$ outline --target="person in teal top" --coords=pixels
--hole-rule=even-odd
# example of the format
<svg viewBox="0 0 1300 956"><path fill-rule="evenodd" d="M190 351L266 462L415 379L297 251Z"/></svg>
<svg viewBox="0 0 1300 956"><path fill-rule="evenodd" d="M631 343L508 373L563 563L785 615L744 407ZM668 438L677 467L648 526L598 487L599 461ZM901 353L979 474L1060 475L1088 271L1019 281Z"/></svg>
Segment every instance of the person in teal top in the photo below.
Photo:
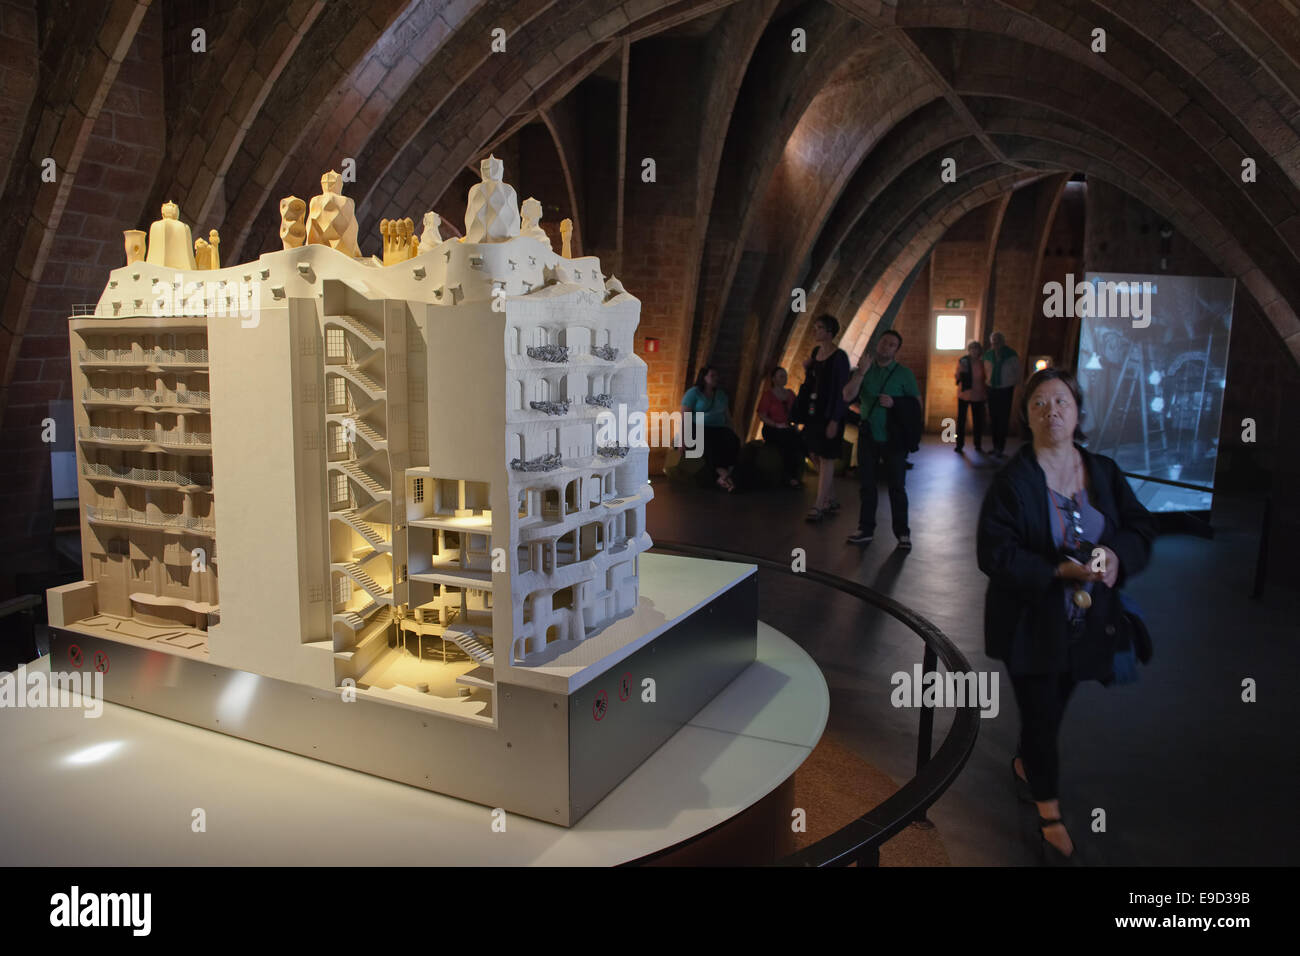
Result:
<svg viewBox="0 0 1300 956"><path fill-rule="evenodd" d="M699 438L703 443L702 452L707 463L715 469L717 486L730 493L736 489L731 476L739 457L740 441L728 424L728 395L718 385L718 373L712 365L706 365L699 372L694 386L687 391L681 401L682 416L699 415L703 433Z"/></svg>
<svg viewBox="0 0 1300 956"><path fill-rule="evenodd" d="M1018 353L1006 345L1005 338L1001 332L995 331L990 338L992 348L985 353L983 358L989 390L989 405L994 457L1005 457L1005 448L1015 387L1018 383L1020 367Z"/></svg>
<svg viewBox="0 0 1300 956"><path fill-rule="evenodd" d="M897 397L921 401L914 373L894 359L903 342L900 334L890 328L880 336L873 353L868 349L844 390L845 399L859 401L861 422L859 433L858 461L861 507L858 530L847 538L849 543L864 545L873 541L877 506L878 459L882 459L889 488L892 528L901 549L911 549L905 481L907 449L899 442L890 441L888 417Z"/></svg>

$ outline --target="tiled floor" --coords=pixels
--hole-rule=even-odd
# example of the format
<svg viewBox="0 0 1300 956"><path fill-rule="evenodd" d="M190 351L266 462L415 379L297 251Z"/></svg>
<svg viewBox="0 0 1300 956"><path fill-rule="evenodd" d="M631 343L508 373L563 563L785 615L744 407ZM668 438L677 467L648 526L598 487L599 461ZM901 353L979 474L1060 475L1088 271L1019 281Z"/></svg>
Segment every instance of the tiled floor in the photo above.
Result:
<svg viewBox="0 0 1300 956"><path fill-rule="evenodd" d="M1300 591L1272 581L1262 603L1249 600L1260 516L1257 506L1222 499L1216 505L1214 540L1170 535L1158 540L1152 566L1129 587L1150 623L1157 655L1136 686L1104 688L1094 683L1082 686L1071 701L1062 732L1064 810L1072 833L1098 861L1113 865L1241 865L1294 863L1300 850L1300 830L1292 808L1300 783L1296 746L1300 667ZM963 459L935 439L926 439L908 476L914 551L896 552L889 526L887 495L881 490L876 540L864 551L843 542L857 520L857 480L840 478L837 492L845 510L821 526L803 523L814 489L737 494L679 489L658 478L648 518L651 536L789 559L793 548L805 548L808 565L873 586L925 615L961 647L976 671L1001 667L983 655L982 604L986 580L974 561L974 537L979 506L996 464L970 452ZM909 630L847 597L795 577L762 572L759 615L800 643L821 665L833 697L828 733L900 782L912 776L918 712L889 704L891 674L919 662L923 645ZM1000 714L982 721L975 750L958 780L931 812L955 865L991 865L1033 863L1033 824L1016 805L1009 768L1018 728L1014 700L1005 677L1000 681ZM1250 677L1258 683L1257 703L1242 702L1242 681ZM935 747L946 731L950 710L936 718ZM1104 811L1105 832L1089 832L1098 810Z"/></svg>

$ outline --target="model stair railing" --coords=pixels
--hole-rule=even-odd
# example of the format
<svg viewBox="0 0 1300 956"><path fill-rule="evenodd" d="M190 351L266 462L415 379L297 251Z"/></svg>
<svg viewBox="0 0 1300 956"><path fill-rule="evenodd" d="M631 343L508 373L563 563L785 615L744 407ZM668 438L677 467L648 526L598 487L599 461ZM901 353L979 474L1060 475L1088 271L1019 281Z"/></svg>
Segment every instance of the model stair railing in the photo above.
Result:
<svg viewBox="0 0 1300 956"><path fill-rule="evenodd" d="M345 523L354 530L376 551L391 551L391 543L377 531L375 527L364 519L353 509L349 509L334 513L330 516Z"/></svg>
<svg viewBox="0 0 1300 956"><path fill-rule="evenodd" d="M383 336L359 320L349 315L327 315L324 323L341 327L351 332L373 349L383 348Z"/></svg>
<svg viewBox="0 0 1300 956"><path fill-rule="evenodd" d="M391 603L392 599L391 587L386 588L373 579L360 565L353 563L345 563L337 566L364 590L374 601L382 603Z"/></svg>
<svg viewBox="0 0 1300 956"><path fill-rule="evenodd" d="M443 638L449 640L463 651L473 660L480 664L490 664L493 659L493 652L491 648L478 641L475 633L471 630L455 626L447 626L443 633Z"/></svg>

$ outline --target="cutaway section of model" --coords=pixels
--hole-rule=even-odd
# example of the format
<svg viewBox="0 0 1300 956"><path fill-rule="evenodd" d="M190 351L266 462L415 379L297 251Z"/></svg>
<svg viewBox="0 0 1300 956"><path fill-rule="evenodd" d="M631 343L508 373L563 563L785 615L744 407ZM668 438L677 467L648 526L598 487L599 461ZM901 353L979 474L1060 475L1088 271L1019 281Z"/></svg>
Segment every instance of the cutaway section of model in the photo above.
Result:
<svg viewBox="0 0 1300 956"><path fill-rule="evenodd" d="M632 351L641 304L592 257L572 258L570 222L561 223L562 251L554 252L536 199L520 202L491 156L467 199L464 238L442 238L438 215L381 221L378 256L361 256L354 207L337 172L324 174L319 197L280 201L282 248L244 264L222 265L218 230L196 241L170 202L149 231L126 232L127 265L113 271L93 314L70 319L85 580L49 592L52 625L344 695L494 726L512 675L564 665L566 656L639 606L638 556L646 550L647 450L608 440L601 421L647 411L645 364Z"/></svg>

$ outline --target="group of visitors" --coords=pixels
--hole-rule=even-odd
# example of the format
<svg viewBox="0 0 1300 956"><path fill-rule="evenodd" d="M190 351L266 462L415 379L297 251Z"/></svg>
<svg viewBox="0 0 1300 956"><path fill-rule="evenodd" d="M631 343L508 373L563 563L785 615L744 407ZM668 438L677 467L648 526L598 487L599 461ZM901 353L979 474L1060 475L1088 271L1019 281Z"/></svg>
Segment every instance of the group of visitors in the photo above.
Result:
<svg viewBox="0 0 1300 956"><path fill-rule="evenodd" d="M800 488L804 458L811 458L818 471L817 497L805 520L818 523L841 507L834 495L835 464L844 456L844 430L854 406L859 409L860 425L858 451L860 513L858 528L847 541L863 546L873 539L877 501L877 475L884 474L888 480L893 530L900 548L911 548L904 481L907 453L915 448L921 432L920 394L914 374L894 358L902 344L902 335L891 329L881 335L873 351L865 353L857 368L852 370L847 353L836 344L840 324L832 315L822 314L811 326L815 347L804 363L804 382L797 395L787 387L787 370L777 367L770 374L757 408L764 441L779 452L784 484ZM727 394L718 387L716 369L706 365L681 401L682 414L703 414L705 457L719 487L731 493L735 488L733 473L739 457L740 440L727 425Z"/></svg>
<svg viewBox="0 0 1300 956"><path fill-rule="evenodd" d="M1014 389L1019 380L1020 363L1018 354L1006 344L1004 334L995 331L990 338L991 348L985 352L978 341L971 341L967 347L967 353L959 360L955 376L958 387L958 408L954 452L964 454L967 414L969 409L976 451L984 455L983 436L987 408L992 434L992 456L1004 459Z"/></svg>

